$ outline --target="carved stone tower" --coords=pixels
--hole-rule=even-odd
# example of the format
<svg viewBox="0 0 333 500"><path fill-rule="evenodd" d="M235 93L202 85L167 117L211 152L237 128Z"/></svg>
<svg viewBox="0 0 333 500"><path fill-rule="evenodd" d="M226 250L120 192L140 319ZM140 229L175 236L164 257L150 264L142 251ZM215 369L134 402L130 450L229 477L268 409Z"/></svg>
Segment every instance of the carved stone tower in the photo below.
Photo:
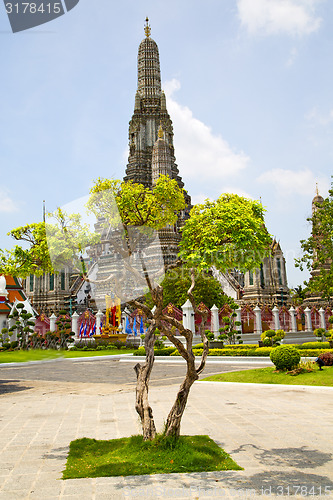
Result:
<svg viewBox="0 0 333 500"><path fill-rule="evenodd" d="M145 29L145 37L139 45L138 56L138 85L135 100L134 113L129 124L129 155L125 181L131 180L149 187L153 187L152 168L152 157L154 145L158 138L158 131L161 125L164 133L163 140L169 151L170 177L176 180L180 188L184 187L175 160L173 141L173 131L172 122L166 108L166 99L161 87L161 78L158 45L150 36L151 31L147 17ZM187 194L186 203L190 206L191 200Z"/></svg>

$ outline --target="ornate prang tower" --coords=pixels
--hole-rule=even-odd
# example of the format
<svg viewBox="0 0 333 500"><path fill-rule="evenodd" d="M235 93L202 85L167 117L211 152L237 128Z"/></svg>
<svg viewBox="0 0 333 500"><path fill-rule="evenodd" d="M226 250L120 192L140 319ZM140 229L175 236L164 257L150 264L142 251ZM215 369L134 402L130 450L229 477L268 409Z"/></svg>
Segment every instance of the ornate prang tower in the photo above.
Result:
<svg viewBox="0 0 333 500"><path fill-rule="evenodd" d="M131 180L137 183L141 183L146 187L152 187L153 183L152 174L152 156L154 144L158 139L158 131L161 125L163 131L163 138L169 150L169 155L171 178L176 179L179 187L183 188L184 184L180 176L175 160L173 141L173 131L172 122L166 108L166 99L161 87L161 78L158 45L150 36L151 31L147 17L145 29L145 37L140 44L138 52L138 86L135 98L134 114L129 124L129 155L125 181ZM188 194L185 199L188 206L192 203Z"/></svg>
<svg viewBox="0 0 333 500"><path fill-rule="evenodd" d="M175 180L180 188L184 187L176 162L173 143L173 131L172 122L166 108L166 98L161 86L161 78L158 45L150 36L151 32L148 18L146 18L145 37L139 45L138 56L138 86L135 98L134 114L129 124L129 157L124 181L131 180L136 183L140 183L149 188L153 188L160 175L166 175ZM173 262L176 258L181 237L179 229L184 223L191 207L191 197L185 192L186 209L181 213L175 226L169 226L159 231L159 235L164 257L165 264Z"/></svg>

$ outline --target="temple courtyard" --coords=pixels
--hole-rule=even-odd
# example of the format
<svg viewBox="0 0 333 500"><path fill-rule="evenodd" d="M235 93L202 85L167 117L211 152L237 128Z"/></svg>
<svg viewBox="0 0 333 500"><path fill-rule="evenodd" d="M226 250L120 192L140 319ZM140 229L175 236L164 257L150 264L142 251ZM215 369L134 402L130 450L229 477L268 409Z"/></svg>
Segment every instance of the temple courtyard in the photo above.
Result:
<svg viewBox="0 0 333 500"><path fill-rule="evenodd" d="M61 480L70 441L82 437L109 439L140 433L139 421L134 408L135 394L135 377L133 366L139 360L128 356L117 357L50 361L18 366L12 365L0 366L1 409L0 414L0 499L84 499L176 498L180 499L239 498L291 498L318 497L333 498L333 387L318 387L197 382L193 386L182 423L182 434L207 434L223 447L244 470L239 471L65 480ZM153 372L150 399L158 429L162 430L163 424L178 389L185 367L182 360L156 359ZM216 359L208 361L203 377L225 371L270 366L270 360L227 360Z"/></svg>

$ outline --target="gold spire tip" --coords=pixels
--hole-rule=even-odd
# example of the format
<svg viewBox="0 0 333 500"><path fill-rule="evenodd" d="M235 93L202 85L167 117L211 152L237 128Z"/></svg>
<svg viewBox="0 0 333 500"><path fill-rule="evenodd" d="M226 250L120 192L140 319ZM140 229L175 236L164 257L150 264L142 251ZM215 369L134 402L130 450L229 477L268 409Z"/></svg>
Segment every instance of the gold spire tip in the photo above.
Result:
<svg viewBox="0 0 333 500"><path fill-rule="evenodd" d="M316 195L319 196L318 181L316 184Z"/></svg>
<svg viewBox="0 0 333 500"><path fill-rule="evenodd" d="M146 17L146 23L145 28L144 30L147 38L149 38L151 33L151 29L149 23L149 19L150 18Z"/></svg>

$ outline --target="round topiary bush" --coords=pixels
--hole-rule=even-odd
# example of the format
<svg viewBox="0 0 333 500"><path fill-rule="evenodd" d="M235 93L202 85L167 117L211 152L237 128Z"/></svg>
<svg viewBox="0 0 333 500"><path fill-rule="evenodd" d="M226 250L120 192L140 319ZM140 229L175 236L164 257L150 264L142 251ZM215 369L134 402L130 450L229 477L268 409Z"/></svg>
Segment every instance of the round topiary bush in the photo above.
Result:
<svg viewBox="0 0 333 500"><path fill-rule="evenodd" d="M301 358L298 350L293 347L286 345L280 346L273 349L270 355L270 359L274 364L277 370L290 370L296 367L299 363Z"/></svg>

